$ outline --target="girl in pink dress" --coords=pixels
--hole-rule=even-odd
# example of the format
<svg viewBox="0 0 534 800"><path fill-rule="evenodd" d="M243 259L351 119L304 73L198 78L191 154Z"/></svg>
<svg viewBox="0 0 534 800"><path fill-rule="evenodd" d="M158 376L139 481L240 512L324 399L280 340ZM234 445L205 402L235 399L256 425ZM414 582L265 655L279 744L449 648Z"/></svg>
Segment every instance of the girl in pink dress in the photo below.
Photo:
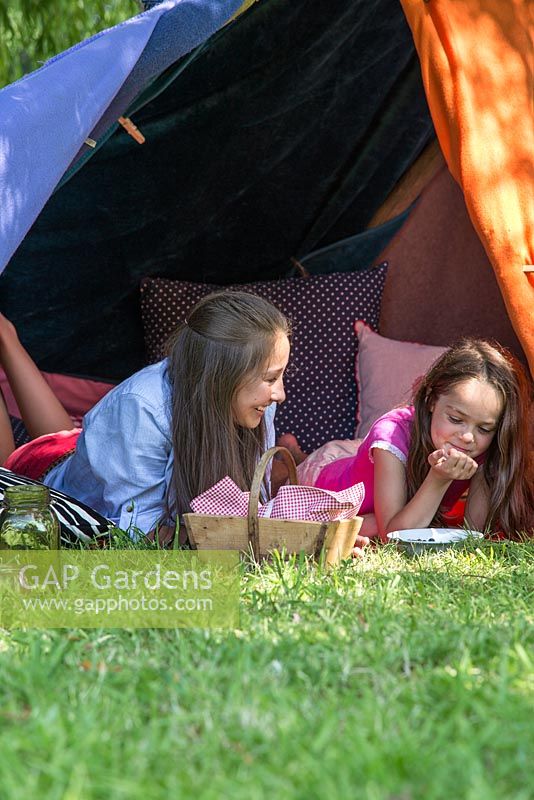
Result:
<svg viewBox="0 0 534 800"><path fill-rule="evenodd" d="M529 427L530 389L523 368L509 353L484 340L464 339L443 354L420 381L411 406L394 409L376 421L354 456L334 461L322 470L314 484L319 487L339 490L363 480L366 493L361 512L365 517L361 535L386 537L387 532L400 529L420 528L445 524L447 514L467 489L464 523L474 530L501 531L510 537L521 533L534 534L534 483L532 454L529 449Z"/></svg>

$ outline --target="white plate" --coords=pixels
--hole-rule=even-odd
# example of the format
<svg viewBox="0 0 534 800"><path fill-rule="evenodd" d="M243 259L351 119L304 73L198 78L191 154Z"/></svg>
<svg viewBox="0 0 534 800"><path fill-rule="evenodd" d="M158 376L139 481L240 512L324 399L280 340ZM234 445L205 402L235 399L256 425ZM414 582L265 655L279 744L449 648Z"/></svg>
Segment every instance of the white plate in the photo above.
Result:
<svg viewBox="0 0 534 800"><path fill-rule="evenodd" d="M483 538L483 534L478 531L468 531L458 528L424 528L420 529L411 529L394 531L386 535L388 540L396 543L400 548L412 553L418 553L430 550L441 550L448 547L460 545L470 538L477 539Z"/></svg>

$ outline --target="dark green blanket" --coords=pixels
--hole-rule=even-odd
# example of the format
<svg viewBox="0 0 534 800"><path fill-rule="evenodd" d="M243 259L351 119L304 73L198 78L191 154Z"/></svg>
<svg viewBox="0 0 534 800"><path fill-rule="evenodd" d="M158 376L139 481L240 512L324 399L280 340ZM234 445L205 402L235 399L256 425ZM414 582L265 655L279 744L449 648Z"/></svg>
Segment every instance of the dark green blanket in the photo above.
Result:
<svg viewBox="0 0 534 800"><path fill-rule="evenodd" d="M145 106L131 115L147 140L140 146L120 128L82 169L54 194L0 280L2 310L16 322L24 342L43 369L119 379L143 365L144 355L139 309L138 281L147 274L223 283L275 278L288 272L291 256L301 258L340 239L359 234L433 133L420 78L419 62L398 0L304 0L296 4L281 0L263 0L200 48L184 69L172 69L144 93ZM339 269L366 267L381 242L359 252L356 239L355 258L346 264L341 247Z"/></svg>

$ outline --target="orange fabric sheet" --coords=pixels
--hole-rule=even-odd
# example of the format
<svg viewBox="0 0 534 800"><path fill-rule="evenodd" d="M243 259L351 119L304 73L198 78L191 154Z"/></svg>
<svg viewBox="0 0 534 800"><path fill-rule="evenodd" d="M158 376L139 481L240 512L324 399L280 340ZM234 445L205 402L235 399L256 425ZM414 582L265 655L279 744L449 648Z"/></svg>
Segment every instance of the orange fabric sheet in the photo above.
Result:
<svg viewBox="0 0 534 800"><path fill-rule="evenodd" d="M513 326L524 349L534 377L534 273L525 272L523 267L534 264L534 51L533 42L534 4L523 0L401 0L419 54L426 94L439 142L452 174L462 187L470 217L492 264Z"/></svg>

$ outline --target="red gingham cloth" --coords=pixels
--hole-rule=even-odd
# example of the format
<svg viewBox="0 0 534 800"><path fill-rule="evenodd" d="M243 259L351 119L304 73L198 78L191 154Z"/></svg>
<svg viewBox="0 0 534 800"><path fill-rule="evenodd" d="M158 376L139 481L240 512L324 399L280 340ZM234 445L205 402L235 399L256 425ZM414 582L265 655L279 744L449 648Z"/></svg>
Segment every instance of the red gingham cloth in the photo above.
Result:
<svg viewBox="0 0 534 800"><path fill-rule="evenodd" d="M304 520L324 522L340 519L349 519L357 516L364 498L364 486L362 482L338 492L307 486L284 485L279 490L275 498L264 505L259 505L258 516L290 520ZM248 509L249 493L241 491L227 475L215 485L191 501L191 507L195 513L226 516L247 516Z"/></svg>

